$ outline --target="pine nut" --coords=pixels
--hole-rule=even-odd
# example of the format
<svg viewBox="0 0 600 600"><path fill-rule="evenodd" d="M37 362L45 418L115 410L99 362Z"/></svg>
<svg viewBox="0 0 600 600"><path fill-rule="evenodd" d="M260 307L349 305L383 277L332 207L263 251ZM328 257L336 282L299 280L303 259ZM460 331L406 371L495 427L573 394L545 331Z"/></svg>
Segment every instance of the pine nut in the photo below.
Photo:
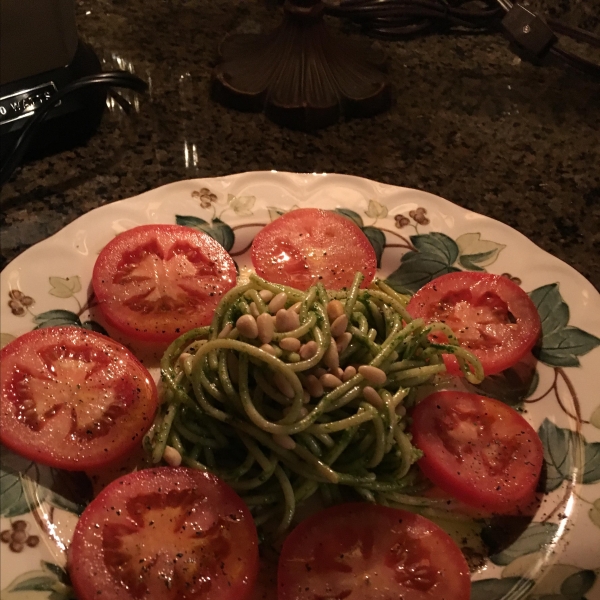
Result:
<svg viewBox="0 0 600 600"><path fill-rule="evenodd" d="M323 386L319 380L315 375L307 375L305 385L307 391L311 397L318 398L323 397L324 392Z"/></svg>
<svg viewBox="0 0 600 600"><path fill-rule="evenodd" d="M363 396L367 402L379 410L383 409L384 404L378 392L372 387L366 386L363 390Z"/></svg>
<svg viewBox="0 0 600 600"><path fill-rule="evenodd" d="M259 292L259 295L264 302L267 303L271 301L275 295L269 290L264 289Z"/></svg>
<svg viewBox="0 0 600 600"><path fill-rule="evenodd" d="M337 346L334 340L331 340L330 344L325 353L323 357L323 361L327 367L332 370L339 368L339 355L337 350Z"/></svg>
<svg viewBox="0 0 600 600"><path fill-rule="evenodd" d="M279 346L283 349L291 352L295 352L299 350L302 345L301 341L297 338L290 337L286 337L279 342Z"/></svg>
<svg viewBox="0 0 600 600"><path fill-rule="evenodd" d="M303 404L307 404L309 403L311 399L311 395L309 393L305 388L303 391Z"/></svg>
<svg viewBox="0 0 600 600"><path fill-rule="evenodd" d="M374 385L380 386L384 384L387 380L387 376L385 372L380 368L369 365L361 365L358 370L358 373L364 377L368 382Z"/></svg>
<svg viewBox="0 0 600 600"><path fill-rule="evenodd" d="M273 356L277 356L277 351L272 345L268 344L264 344L260 346L260 349L272 355Z"/></svg>
<svg viewBox="0 0 600 600"><path fill-rule="evenodd" d="M344 305L338 300L331 300L327 306L327 312L329 319L330 323L334 322L336 319L345 313L344 309Z"/></svg>
<svg viewBox="0 0 600 600"><path fill-rule="evenodd" d="M257 319L258 337L263 344L268 344L273 338L274 331L275 325L272 316L268 313L262 313Z"/></svg>
<svg viewBox="0 0 600 600"><path fill-rule="evenodd" d="M346 349L352 339L352 334L349 332L343 332L340 336L336 338L336 344L339 354L343 353Z"/></svg>
<svg viewBox="0 0 600 600"><path fill-rule="evenodd" d="M330 327L332 337L336 338L345 332L348 325L348 317L344 314L335 319L331 325L331 329Z"/></svg>
<svg viewBox="0 0 600 600"><path fill-rule="evenodd" d="M342 378L342 381L345 382L347 381L356 375L356 369L351 365L350 365L345 368Z"/></svg>
<svg viewBox="0 0 600 600"><path fill-rule="evenodd" d="M233 325L231 323L227 323L218 335L218 338L221 339L226 338L232 330L233 329Z"/></svg>
<svg viewBox="0 0 600 600"><path fill-rule="evenodd" d="M314 375L318 378L327 373L327 370L321 367L318 367L314 369Z"/></svg>
<svg viewBox="0 0 600 600"><path fill-rule="evenodd" d="M283 448L288 450L292 450L295 448L296 444L292 437L286 434L273 434L273 438L274 442L281 446Z"/></svg>
<svg viewBox="0 0 600 600"><path fill-rule="evenodd" d="M323 387L332 389L342 385L342 381L334 375L330 373L326 373L321 376L319 380Z"/></svg>
<svg viewBox="0 0 600 600"><path fill-rule="evenodd" d="M258 335L258 329L256 320L251 314L240 316L236 322L236 326L240 334L245 337L251 339L255 339Z"/></svg>
<svg viewBox="0 0 600 600"><path fill-rule="evenodd" d="M278 332L284 332L291 331L298 328L300 324L298 314L291 310L287 310L282 308L276 314L276 318L275 325Z"/></svg>
<svg viewBox="0 0 600 600"><path fill-rule="evenodd" d="M395 411L398 416L402 417L406 415L406 407L401 404L400 404L396 407Z"/></svg>
<svg viewBox="0 0 600 600"><path fill-rule="evenodd" d="M271 313L276 314L279 310L283 308L287 302L287 293L281 292L274 296L272 300L270 301L268 306Z"/></svg>
<svg viewBox="0 0 600 600"><path fill-rule="evenodd" d="M331 371L332 375L333 374L341 380L342 380L344 372L344 370L340 367L338 367L338 368Z"/></svg>
<svg viewBox="0 0 600 600"><path fill-rule="evenodd" d="M182 459L181 455L176 449L172 447L167 445L165 448L163 455L163 460L169 465L173 467L177 467L181 465Z"/></svg>
<svg viewBox="0 0 600 600"><path fill-rule="evenodd" d="M180 354L179 359L178 358L181 367L184 368L185 364L185 363L190 356L192 356L190 353L184 352Z"/></svg>
<svg viewBox="0 0 600 600"><path fill-rule="evenodd" d="M251 302L249 306L250 314L255 318L259 318L257 317L261 314L260 313L257 306L255 302Z"/></svg>
<svg viewBox="0 0 600 600"><path fill-rule="evenodd" d="M295 393L293 388L291 384L287 378L280 372L276 372L273 377L273 381L278 390L285 396L288 398L294 398Z"/></svg>
<svg viewBox="0 0 600 600"><path fill-rule="evenodd" d="M314 341L310 341L301 346L299 352L300 356L303 360L307 360L311 358L317 354L318 350L318 344Z"/></svg>
<svg viewBox="0 0 600 600"><path fill-rule="evenodd" d="M290 310L295 311L293 312L299 313L302 305L302 302L298 301L300 302L297 302L290 307Z"/></svg>

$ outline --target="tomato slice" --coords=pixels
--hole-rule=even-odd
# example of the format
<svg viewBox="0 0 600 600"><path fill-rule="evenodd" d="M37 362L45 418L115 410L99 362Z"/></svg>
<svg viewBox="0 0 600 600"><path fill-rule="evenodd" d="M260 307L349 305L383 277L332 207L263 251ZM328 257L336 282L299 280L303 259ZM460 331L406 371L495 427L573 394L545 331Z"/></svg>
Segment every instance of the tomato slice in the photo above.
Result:
<svg viewBox="0 0 600 600"><path fill-rule="evenodd" d="M535 503L535 492L543 464L543 448L539 437L536 432L518 412L500 401L475 394L457 391L441 391L428 396L417 405L412 414L412 432L414 445L425 453L417 463L425 475L442 490L469 505L486 511L504 514L522 512Z"/></svg>
<svg viewBox="0 0 600 600"><path fill-rule="evenodd" d="M481 362L486 376L505 370L520 361L533 347L540 336L541 322L537 309L527 294L517 285L506 277L486 273L456 272L440 276L427 284L415 293L407 307L409 314L415 318L422 317L428 322L443 321L454 331L462 346L473 352ZM448 371L455 374L461 373L456 358L445 354L444 359ZM439 334L433 337L442 342L447 342L446 336Z"/></svg>
<svg viewBox="0 0 600 600"><path fill-rule="evenodd" d="M117 479L100 493L85 510L77 524L68 554L68 569L78 600L97 600L102 597L114 600L142 599L147 600L246 600L252 591L258 570L258 543L256 530L249 510L231 488L212 474L182 467L164 467L138 471Z"/></svg>
<svg viewBox="0 0 600 600"><path fill-rule="evenodd" d="M131 337L147 341L167 343L189 330L210 323L215 308L224 293L236 284L236 272L234 262L222 246L208 235L188 227L173 225L147 225L133 228L119 235L106 245L98 257L93 272L92 285L102 313L109 324Z"/></svg>
<svg viewBox="0 0 600 600"><path fill-rule="evenodd" d="M116 461L139 445L144 434L151 426L157 406L157 389L146 368L122 345L102 335L77 327L52 327L26 333L3 348L0 354L1 370L0 441L15 452L40 463L69 470L95 469Z"/></svg>
<svg viewBox="0 0 600 600"><path fill-rule="evenodd" d="M326 288L338 290L351 285L356 272L360 271L366 276L361 287L366 287L373 279L377 266L376 254L368 239L358 226L349 219L335 212L313 208L295 209L283 215L263 228L254 238L251 251L252 262L258 275L270 281L304 290L321 281Z"/></svg>
<svg viewBox="0 0 600 600"><path fill-rule="evenodd" d="M331 507L316 514L301 523L285 540L281 553L278 570L278 600L410 600L470 600L470 578L468 566L460 550L449 536L435 524L422 516L402 510L364 503L351 503Z"/></svg>

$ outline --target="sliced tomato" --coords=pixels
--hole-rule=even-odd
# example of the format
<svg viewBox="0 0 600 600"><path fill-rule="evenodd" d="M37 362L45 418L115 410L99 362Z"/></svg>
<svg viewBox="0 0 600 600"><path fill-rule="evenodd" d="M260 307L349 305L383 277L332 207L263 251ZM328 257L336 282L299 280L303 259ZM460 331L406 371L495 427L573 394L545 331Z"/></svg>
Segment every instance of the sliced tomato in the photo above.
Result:
<svg viewBox="0 0 600 600"><path fill-rule="evenodd" d="M363 503L351 503L331 507L316 514L301 523L285 540L281 553L278 570L278 600L416 600L470 600L470 578L468 566L459 548L443 530L422 516L402 510Z"/></svg>
<svg viewBox="0 0 600 600"><path fill-rule="evenodd" d="M88 506L78 522L68 554L68 569L78 600L96 600L103 598L114 600L247 600L252 590L258 570L258 545L256 529L249 510L231 488L212 474L182 467L164 467L134 472L116 480L102 491Z"/></svg>
<svg viewBox="0 0 600 600"><path fill-rule="evenodd" d="M168 343L190 329L208 324L222 295L236 284L236 272L234 262L222 246L208 235L188 227L173 225L147 225L133 228L119 235L106 245L98 257L93 272L92 285L102 313L109 324L133 338L162 343Z"/></svg>
<svg viewBox="0 0 600 600"><path fill-rule="evenodd" d="M455 391L441 391L430 395L420 402L413 411L411 428L414 445L425 453L418 463L422 471L435 485L464 503L485 511L504 514L519 514L535 501L535 492L543 464L543 448L539 437L536 432L518 412L500 401L470 393Z"/></svg>
<svg viewBox="0 0 600 600"><path fill-rule="evenodd" d="M358 226L349 219L335 212L313 208L295 209L283 215L262 229L254 238L251 251L252 262L257 273L267 280L304 290L319 282L329 289L339 289L350 286L357 271L361 272L366 276L361 287L366 287L373 279L377 266L376 254L368 239Z"/></svg>
<svg viewBox="0 0 600 600"><path fill-rule="evenodd" d="M529 297L520 287L504 276L472 272L454 272L436 278L416 292L406 309L413 318L423 317L427 322L442 321L451 328L463 347L471 351L481 362L486 375L495 374L508 368L520 361L533 347L540 336L541 322L537 309ZM460 372L456 358L445 354L444 359L448 371L455 374ZM446 336L439 334L433 336L437 341L447 342Z"/></svg>
<svg viewBox="0 0 600 600"><path fill-rule="evenodd" d="M15 452L41 463L69 470L95 469L116 461L135 448L151 425L157 408L157 389L147 370L125 347L105 336L78 327L54 327L32 331L18 338L3 348L0 353L1 373L0 441Z"/></svg>

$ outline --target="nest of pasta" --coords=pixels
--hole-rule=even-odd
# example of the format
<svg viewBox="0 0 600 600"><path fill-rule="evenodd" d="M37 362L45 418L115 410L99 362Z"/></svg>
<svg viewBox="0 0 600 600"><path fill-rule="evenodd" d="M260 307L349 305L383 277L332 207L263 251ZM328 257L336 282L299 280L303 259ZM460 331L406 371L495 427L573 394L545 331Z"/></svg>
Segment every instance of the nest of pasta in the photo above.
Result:
<svg viewBox="0 0 600 600"><path fill-rule="evenodd" d="M412 319L405 309L408 299L377 279L366 289L361 289L362 275L358 274L349 290L329 291L319 284L304 291L270 283L253 274L248 283L230 290L220 302L210 326L191 330L172 343L162 360L163 402L159 414L145 441L154 461L209 470L225 480L246 502L263 533L278 535L290 528L297 506L318 492L327 504L342 500L348 493L385 505L418 504L423 479L413 465L420 456L407 430L408 416L419 387L446 370L442 354L454 353L467 380L476 384L484 378L479 360L459 345L452 331L443 323L426 323L421 319Z"/></svg>

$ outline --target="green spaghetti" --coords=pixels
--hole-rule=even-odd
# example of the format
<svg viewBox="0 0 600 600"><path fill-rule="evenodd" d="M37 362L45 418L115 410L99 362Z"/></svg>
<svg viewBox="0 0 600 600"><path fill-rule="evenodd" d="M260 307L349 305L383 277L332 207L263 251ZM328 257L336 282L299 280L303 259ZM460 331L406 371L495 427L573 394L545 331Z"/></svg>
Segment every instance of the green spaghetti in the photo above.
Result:
<svg viewBox="0 0 600 600"><path fill-rule="evenodd" d="M171 343L162 360L163 401L159 415L145 441L155 463L162 461L210 471L227 481L247 502L258 526L278 535L290 526L297 506L318 492L326 503L338 501L348 490L369 501L385 504L426 505L435 510L428 500L415 496L419 471L410 467L420 457L407 432L407 411L415 402L417 388L445 370L442 353L454 353L467 380L478 384L484 377L479 360L460 346L452 331L442 323L425 324L422 319L412 319L405 309L408 299L377 279L366 289L359 288L364 276L357 274L350 290L328 291L320 284L304 292L251 276L249 283L234 288L222 298L210 326L192 330ZM432 343L430 333L444 333L448 343Z"/></svg>

